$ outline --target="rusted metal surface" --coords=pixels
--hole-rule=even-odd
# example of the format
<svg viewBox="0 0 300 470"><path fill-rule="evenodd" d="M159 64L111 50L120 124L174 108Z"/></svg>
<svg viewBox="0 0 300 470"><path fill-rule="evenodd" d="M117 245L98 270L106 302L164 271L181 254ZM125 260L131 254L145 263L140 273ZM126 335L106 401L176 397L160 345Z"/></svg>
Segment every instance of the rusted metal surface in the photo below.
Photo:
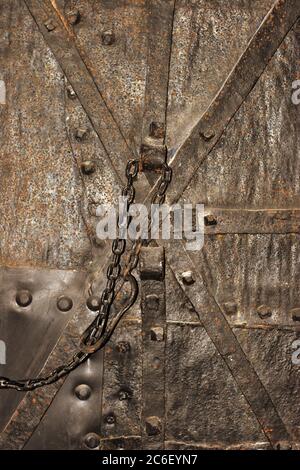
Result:
<svg viewBox="0 0 300 470"><path fill-rule="evenodd" d="M206 207L204 220L205 230L205 234L209 235L224 234L281 234L297 234L300 230L300 209L268 209L262 210L226 208L212 208Z"/></svg>
<svg viewBox="0 0 300 470"><path fill-rule="evenodd" d="M186 0L176 0L176 7L174 23L169 92L168 121L168 145L171 155L182 144L191 131L193 127L208 108L236 64L267 13L274 4L274 0L253 0L249 2L242 2L227 0L217 0L213 1L201 0L194 1Z"/></svg>
<svg viewBox="0 0 300 470"><path fill-rule="evenodd" d="M112 202L117 196L126 160L138 152L148 131L155 153L165 156L165 148L161 146L167 122L166 140L175 171L169 199L206 204L206 241L201 253L186 253L184 243L165 243L167 259L166 292L166 413L163 421L163 401L152 418L159 415L165 432L165 448L176 449L255 449L299 447L297 388L299 384L298 368L291 361L291 344L298 336L300 303L297 288L299 256L299 171L299 119L290 98L290 84L298 75L299 39L299 1L256 0L252 2L185 0L163 2L103 0L55 0L22 2L1 0L1 25L0 46L3 55L1 76L6 86L5 104L0 104L0 118L4 128L0 169L3 176L1 264L46 266L58 269L75 268L87 271L82 287L82 307L69 320L58 342L53 346L43 373L65 360L75 350L81 333L95 314L85 306L86 300L101 283L108 246L95 238L95 208L99 202ZM102 379L102 356L98 359L97 404L93 402L96 426L85 428L85 446L106 449L134 449L147 445L143 433L143 382L149 371L142 362L142 324L138 304L121 323L104 352L104 375ZM26 395L0 437L1 448L38 447L37 436L51 435L61 402L72 408L75 375L65 381ZM71 438L66 429L50 446L79 449L81 432ZM150 186L142 177L137 198L143 201ZM24 292L18 296L19 308L30 309L28 294ZM157 428L157 420L150 419L148 429ZM161 331L156 329L152 335L161 339ZM63 310L69 301L62 299Z"/></svg>
<svg viewBox="0 0 300 470"><path fill-rule="evenodd" d="M220 139L225 129L253 88L283 40L296 22L300 12L300 6L297 0L288 0L284 1L278 0L274 5L253 37L220 91L207 110L195 125L190 134L175 154L171 161L174 174L173 182L168 193L168 200L172 202L177 201L181 194L187 186L194 173Z"/></svg>

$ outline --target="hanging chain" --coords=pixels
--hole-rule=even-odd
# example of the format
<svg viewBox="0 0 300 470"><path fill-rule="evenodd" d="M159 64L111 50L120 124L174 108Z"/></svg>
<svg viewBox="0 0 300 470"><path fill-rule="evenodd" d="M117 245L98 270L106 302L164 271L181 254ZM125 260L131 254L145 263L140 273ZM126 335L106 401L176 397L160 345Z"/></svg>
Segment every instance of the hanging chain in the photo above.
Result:
<svg viewBox="0 0 300 470"><path fill-rule="evenodd" d="M57 367L46 376L30 379L14 380L4 377L0 377L0 389L12 389L25 392L54 383L72 371L85 361L89 356L105 346L123 315L135 303L138 293L138 284L132 272L137 266L139 258L139 254L142 246L145 241L140 238L135 240L131 248L128 260L122 274L121 261L126 248L126 240L121 238L116 238L112 243L112 260L107 269L106 274L106 285L101 296L98 314L82 335L79 350L68 363ZM127 206L127 212L135 198L134 180L138 176L140 160L129 160L126 167L126 172L127 184L122 190L122 195ZM116 291L116 283L120 278L129 283L131 288L131 292L126 306L117 312L111 320L109 320L110 311L115 299ZM172 171L167 163L162 163L162 174L153 194L151 201L152 204L163 204L165 200L165 195L172 178ZM124 227L124 220L118 216L118 228ZM151 225L150 217L148 220L148 230Z"/></svg>

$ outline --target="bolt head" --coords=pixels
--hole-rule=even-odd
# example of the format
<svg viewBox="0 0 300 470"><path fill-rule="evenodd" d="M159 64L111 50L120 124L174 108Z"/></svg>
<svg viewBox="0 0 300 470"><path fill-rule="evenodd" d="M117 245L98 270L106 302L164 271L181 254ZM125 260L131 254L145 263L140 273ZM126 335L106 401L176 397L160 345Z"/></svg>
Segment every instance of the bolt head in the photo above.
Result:
<svg viewBox="0 0 300 470"><path fill-rule="evenodd" d="M150 294L145 297L146 308L152 310L157 310L157 309L159 306L159 301L160 303L159 297L155 294Z"/></svg>
<svg viewBox="0 0 300 470"><path fill-rule="evenodd" d="M80 13L78 9L73 9L75 10L70 11L67 13L67 17L69 24L74 25L78 24L81 18L81 17Z"/></svg>
<svg viewBox="0 0 300 470"><path fill-rule="evenodd" d="M156 341L159 342L163 341L164 337L164 329L161 327L152 327L150 331L150 337L152 341Z"/></svg>
<svg viewBox="0 0 300 470"><path fill-rule="evenodd" d="M95 162L91 161L83 161L81 165L81 170L83 174L88 175L89 175L95 172L96 166L95 167Z"/></svg>
<svg viewBox="0 0 300 470"><path fill-rule="evenodd" d="M192 285L195 281L194 277L193 276L193 272L191 271L186 271L181 274L182 282L186 285Z"/></svg>
<svg viewBox="0 0 300 470"><path fill-rule="evenodd" d="M300 308L295 308L291 310L290 309L290 314L293 320L293 321L298 322L300 322Z"/></svg>
<svg viewBox="0 0 300 470"><path fill-rule="evenodd" d="M84 438L84 444L90 449L96 449L100 444L100 437L95 433L88 433Z"/></svg>
<svg viewBox="0 0 300 470"><path fill-rule="evenodd" d="M57 303L57 307L60 311L65 312L66 312L72 309L73 305L73 303L72 299L66 296L62 296L58 298Z"/></svg>
<svg viewBox="0 0 300 470"><path fill-rule="evenodd" d="M75 389L75 394L78 399L83 401L88 400L91 395L91 389L89 385L85 384L79 384Z"/></svg>
<svg viewBox="0 0 300 470"><path fill-rule="evenodd" d="M224 305L224 310L227 316L228 315L235 315L237 312L237 304L235 302L231 302L231 301L229 302L225 302Z"/></svg>
<svg viewBox="0 0 300 470"><path fill-rule="evenodd" d="M76 129L75 134L75 136L76 140L81 141L82 141L86 138L88 133L88 129L84 127L83 127Z"/></svg>
<svg viewBox="0 0 300 470"><path fill-rule="evenodd" d="M204 225L206 226L210 226L217 225L217 220L215 216L211 214L209 214L204 217Z"/></svg>
<svg viewBox="0 0 300 470"><path fill-rule="evenodd" d="M149 133L150 137L157 139L163 139L164 137L165 131L165 127L163 123L159 122L151 122L149 130Z"/></svg>
<svg viewBox="0 0 300 470"><path fill-rule="evenodd" d="M115 35L113 31L111 30L107 30L102 33L102 44L105 45L110 45L114 44L115 40Z"/></svg>
<svg viewBox="0 0 300 470"><path fill-rule="evenodd" d="M130 351L131 347L129 342L121 341L117 343L116 348L118 352L122 353L126 353Z"/></svg>
<svg viewBox="0 0 300 470"><path fill-rule="evenodd" d="M93 295L88 298L86 303L88 308L92 311L95 312L99 310L101 302L99 297Z"/></svg>
<svg viewBox="0 0 300 470"><path fill-rule="evenodd" d="M269 306L265 305L261 305L257 308L257 312L258 316L262 319L265 319L271 317L272 315L272 310Z"/></svg>
<svg viewBox="0 0 300 470"><path fill-rule="evenodd" d="M16 296L16 300L17 304L21 307L26 307L31 304L32 300L32 295L29 291L24 289L17 292Z"/></svg>
<svg viewBox="0 0 300 470"><path fill-rule="evenodd" d="M145 426L146 434L149 436L154 436L160 434L162 430L162 426L161 421L157 416L149 416L151 417L147 417L145 421Z"/></svg>

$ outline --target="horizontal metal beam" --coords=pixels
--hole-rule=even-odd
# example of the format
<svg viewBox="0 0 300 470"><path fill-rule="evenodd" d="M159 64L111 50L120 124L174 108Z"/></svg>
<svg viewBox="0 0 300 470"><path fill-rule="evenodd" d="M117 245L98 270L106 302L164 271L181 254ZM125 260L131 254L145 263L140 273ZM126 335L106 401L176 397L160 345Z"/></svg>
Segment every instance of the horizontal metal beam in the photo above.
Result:
<svg viewBox="0 0 300 470"><path fill-rule="evenodd" d="M268 209L262 210L209 208L205 208L205 235L224 234L272 234L276 233L281 234L296 233L300 233L300 209Z"/></svg>

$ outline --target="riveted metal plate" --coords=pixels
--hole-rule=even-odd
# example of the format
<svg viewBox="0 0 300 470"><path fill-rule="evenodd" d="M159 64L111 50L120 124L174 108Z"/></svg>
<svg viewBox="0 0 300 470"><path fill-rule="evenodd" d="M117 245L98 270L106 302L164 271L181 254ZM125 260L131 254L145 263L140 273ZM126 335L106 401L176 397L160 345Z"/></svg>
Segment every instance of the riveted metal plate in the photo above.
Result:
<svg viewBox="0 0 300 470"><path fill-rule="evenodd" d="M56 343L70 319L83 304L86 274L82 272L24 268L13 268L1 267L0 272L0 339L6 344L6 364L0 365L0 375L15 378L34 377L39 373ZM1 428L5 426L14 410L24 395L18 392L1 390L0 418ZM15 300L21 290L30 292L32 300L29 305L22 307ZM72 300L72 307L66 311L58 310L57 301L62 295Z"/></svg>
<svg viewBox="0 0 300 470"><path fill-rule="evenodd" d="M100 415L102 392L102 366L103 368L102 356L103 352L99 351L68 376L43 418L24 449L27 450L77 450L81 449L88 450L99 448L100 440L100 425L101 419Z"/></svg>

